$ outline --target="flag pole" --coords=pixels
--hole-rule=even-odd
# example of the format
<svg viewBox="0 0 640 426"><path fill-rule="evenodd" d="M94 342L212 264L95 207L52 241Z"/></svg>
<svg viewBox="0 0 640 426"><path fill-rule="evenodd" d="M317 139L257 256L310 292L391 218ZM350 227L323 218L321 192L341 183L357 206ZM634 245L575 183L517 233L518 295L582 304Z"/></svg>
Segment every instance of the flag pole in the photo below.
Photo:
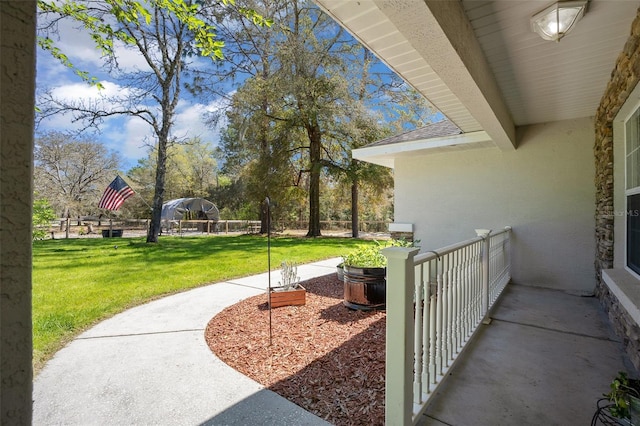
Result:
<svg viewBox="0 0 640 426"><path fill-rule="evenodd" d="M137 195L149 209L149 210L153 210L153 209L140 194L138 191L135 191L135 195ZM133 187L127 180L126 182L129 186L133 188ZM124 179L119 173L117 175Z"/></svg>

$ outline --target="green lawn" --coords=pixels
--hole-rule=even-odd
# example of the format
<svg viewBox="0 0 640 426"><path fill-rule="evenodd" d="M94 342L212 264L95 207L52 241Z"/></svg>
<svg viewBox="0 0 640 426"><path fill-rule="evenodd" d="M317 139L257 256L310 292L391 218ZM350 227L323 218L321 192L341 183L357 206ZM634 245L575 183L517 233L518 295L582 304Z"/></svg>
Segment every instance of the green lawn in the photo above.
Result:
<svg viewBox="0 0 640 426"><path fill-rule="evenodd" d="M111 239L80 239L36 241L33 245L33 318L34 364L37 369L70 339L97 322L131 307L161 296L206 284L267 271L267 238L258 236L215 236L211 237L162 237L158 244L146 244L142 238ZM290 237L271 238L271 269L277 269L283 260L304 263L342 255L365 241L342 238L322 238L310 239Z"/></svg>

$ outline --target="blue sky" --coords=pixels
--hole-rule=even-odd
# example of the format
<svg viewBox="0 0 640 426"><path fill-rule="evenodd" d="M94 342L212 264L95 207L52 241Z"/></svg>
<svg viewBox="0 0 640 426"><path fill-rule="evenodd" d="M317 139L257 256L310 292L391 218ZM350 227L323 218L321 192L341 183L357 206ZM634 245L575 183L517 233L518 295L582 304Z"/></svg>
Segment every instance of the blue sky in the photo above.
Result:
<svg viewBox="0 0 640 426"><path fill-rule="evenodd" d="M101 91L81 81L72 71L61 64L47 52L38 51L37 74L37 86L39 91L47 89L52 91L56 96L76 100L97 100L104 96L114 95L130 89L122 86L115 78L104 71L104 63L86 31L76 29L69 23L61 23L59 27L60 35L58 45L76 67L98 77L105 88ZM149 146L155 140L152 128L144 121L136 117L122 116L106 119L100 127L100 134L84 134L102 142L107 148L119 153L123 160L123 170L126 171L137 164L138 159L147 157ZM173 127L173 136L184 139L196 137L215 146L219 140L219 130L226 122L221 121L217 129L208 128L203 118L207 113L223 110L225 106L224 100L205 101L193 98L187 91L183 90ZM137 49L120 45L117 49L118 61L123 71L148 70L147 65ZM74 123L70 115L56 115L41 122L38 131L56 130L61 131L73 131L81 128L83 123ZM387 67L379 63L380 71L388 72ZM210 61L206 58L195 58L196 61ZM436 115L436 120L443 117ZM228 90L232 90L230 84Z"/></svg>
<svg viewBox="0 0 640 426"><path fill-rule="evenodd" d="M111 76L103 71L103 61L87 33L61 24L58 45L76 67L99 78L104 87L101 91L84 83L69 69L61 64L47 52L38 51L36 84L39 91L47 89L59 96L70 99L97 99L103 95L117 94L125 89ZM136 117L119 117L107 119L100 128L100 134L87 134L102 142L106 147L119 153L124 161L123 170L127 170L136 164L138 159L146 157L149 143L154 141L153 132L148 124ZM184 91L178 107L173 129L174 135L185 138L198 137L215 145L219 138L218 131L208 128L203 121L203 114L222 108L222 101L205 102L194 99ZM73 123L71 115L57 115L42 121L37 131L57 130L62 131L73 131L82 128L82 123ZM137 51L130 48L120 47L118 51L119 64L126 70L147 69L146 64Z"/></svg>

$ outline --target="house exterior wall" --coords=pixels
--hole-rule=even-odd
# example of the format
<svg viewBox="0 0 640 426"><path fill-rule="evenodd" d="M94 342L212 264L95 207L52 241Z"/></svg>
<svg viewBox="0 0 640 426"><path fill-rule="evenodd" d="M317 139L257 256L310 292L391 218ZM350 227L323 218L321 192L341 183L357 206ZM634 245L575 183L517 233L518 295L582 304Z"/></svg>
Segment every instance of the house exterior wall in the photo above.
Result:
<svg viewBox="0 0 640 426"><path fill-rule="evenodd" d="M4 1L0 2L0 126L0 425L30 425L32 416L32 351L31 328L31 209L35 63L35 34L36 2L31 0Z"/></svg>
<svg viewBox="0 0 640 426"><path fill-rule="evenodd" d="M640 10L632 25L629 38L614 65L610 80L604 93L595 118L595 140L594 151L596 175L596 234L597 250L595 263L598 295L604 308L608 313L616 334L622 338L629 356L635 367L640 369L640 330L637 319L640 297L636 294L640 281L623 271L625 237L623 216L618 213L624 210L624 166L620 156L624 156L624 139L613 135L619 135L622 128L621 121L626 112L621 109L630 109L637 101L631 95L640 79ZM625 300L622 304L619 296Z"/></svg>
<svg viewBox="0 0 640 426"><path fill-rule="evenodd" d="M414 224L415 239L420 239L423 251L436 249L475 236L474 228L500 229L508 225L513 226L512 265L513 282L523 284L570 290L593 291L595 284L593 269L593 257L595 252L593 214L595 196L593 188L594 170L592 153L593 139L593 121L587 118L521 127L519 131L519 148L514 151L503 151L496 149L482 149L395 159L395 222Z"/></svg>
<svg viewBox="0 0 640 426"><path fill-rule="evenodd" d="M613 125L614 120L640 79L640 11L632 25L630 36L620 54L612 72L611 78L605 91L595 117L595 128L596 138L594 148L596 175L596 239L597 243L596 264L598 283L602 283L601 271L614 267L614 222L615 216L610 213L614 211L614 162Z"/></svg>

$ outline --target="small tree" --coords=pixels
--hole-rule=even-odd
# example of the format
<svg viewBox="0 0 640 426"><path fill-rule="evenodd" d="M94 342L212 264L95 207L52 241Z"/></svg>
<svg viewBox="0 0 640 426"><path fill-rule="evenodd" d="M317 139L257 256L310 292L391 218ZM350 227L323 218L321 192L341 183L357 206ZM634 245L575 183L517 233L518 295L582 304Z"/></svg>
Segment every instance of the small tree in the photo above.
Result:
<svg viewBox="0 0 640 426"><path fill-rule="evenodd" d="M47 234L47 230L41 228L44 226L49 226L52 220L56 217L53 209L47 199L36 199L33 204L32 229L32 240L41 240L45 238Z"/></svg>
<svg viewBox="0 0 640 426"><path fill-rule="evenodd" d="M36 138L34 154L34 184L35 190L41 198L46 198L56 212L64 217L97 213L97 205L102 193L119 169L121 159L117 153L109 151L104 145L97 141L89 139L81 139L61 132L49 132Z"/></svg>

